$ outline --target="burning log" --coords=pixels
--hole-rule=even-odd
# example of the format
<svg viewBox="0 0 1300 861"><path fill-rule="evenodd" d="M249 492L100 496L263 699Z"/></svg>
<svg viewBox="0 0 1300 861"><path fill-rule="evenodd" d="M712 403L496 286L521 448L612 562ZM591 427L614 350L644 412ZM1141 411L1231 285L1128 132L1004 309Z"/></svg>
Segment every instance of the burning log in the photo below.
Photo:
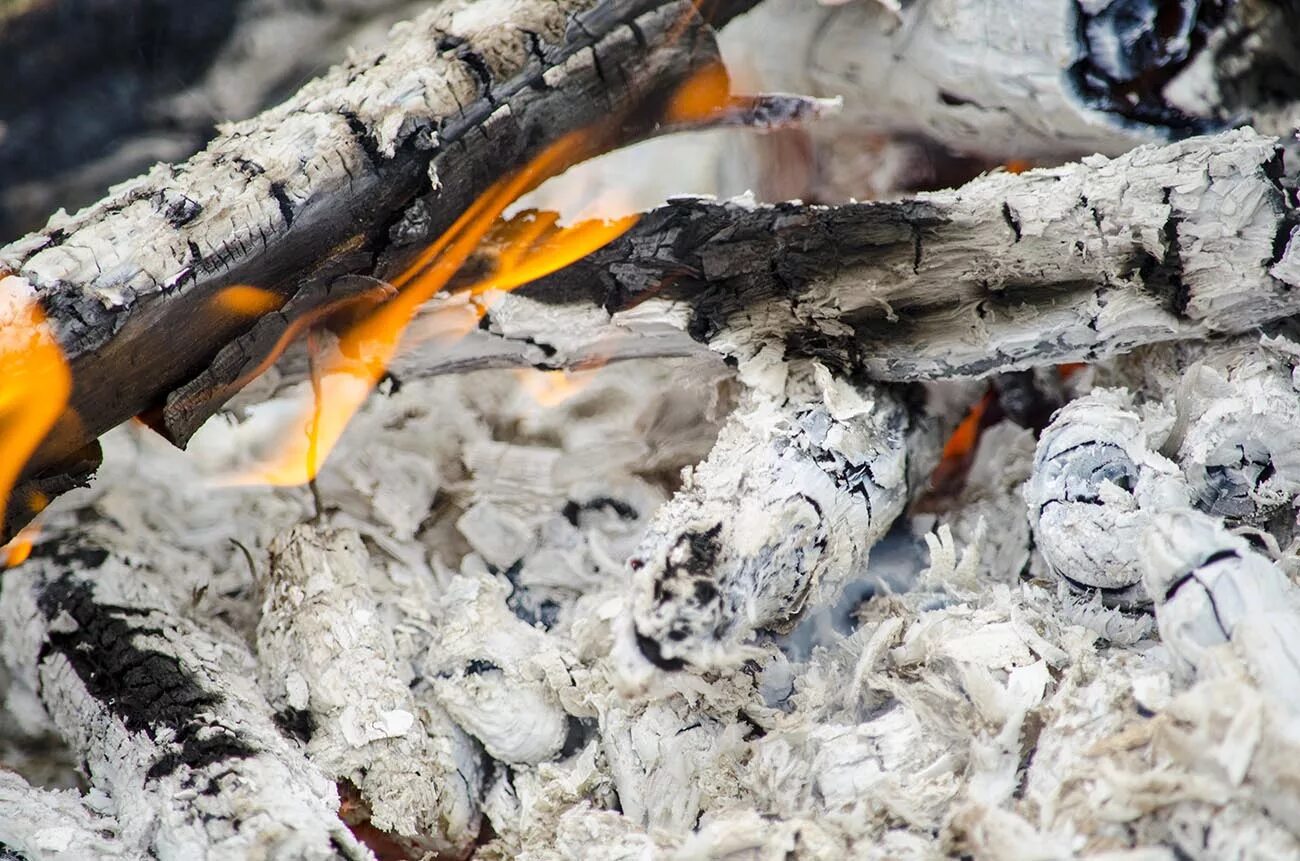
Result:
<svg viewBox="0 0 1300 861"><path fill-rule="evenodd" d="M767 344L782 345L787 356L816 358L839 371L860 371L880 380L910 380L961 377L1062 362L1095 361L1145 344L1244 331L1300 311L1300 243L1294 240L1295 201L1285 187L1277 141L1246 130L1133 151L1112 161L1099 157L1059 168L986 176L959 188L902 201L825 207L680 200L647 214L628 233L574 265L506 295L496 296L478 332L450 350L414 352L393 365L398 376L527 362L541 367L575 367L612 357L691 352L696 341L740 360L754 355ZM431 327L465 301L463 297L427 307Z"/></svg>
<svg viewBox="0 0 1300 861"><path fill-rule="evenodd" d="M97 435L133 415L164 407L167 393L216 368L200 400L181 398L182 425L209 400L224 401L297 317L339 310L340 303L374 291L375 281L341 278L357 272L397 280L431 240L443 234L509 168L548 153L535 173L517 179L518 191L575 159L652 130L673 92L697 70L717 63L708 27L688 3L515 4L494 2L467 9L439 8L395 29L381 52L345 63L260 117L232 126L184 165L158 167L74 216L57 216L41 231L0 249L0 289L21 299L38 296L74 374L71 405L28 468L28 476L61 476L70 458L82 462ZM219 291L245 283L265 291L272 313L233 357L216 355L250 329L250 311ZM598 127L587 136L547 150L567 132ZM716 21L725 21L737 8L710 7ZM169 417L159 416L155 424L168 433ZM205 325L189 325L198 313Z"/></svg>
<svg viewBox="0 0 1300 861"><path fill-rule="evenodd" d="M371 858L338 817L336 788L275 724L271 708L255 687L254 658L238 640L201 629L169 605L156 573L85 537L57 544L20 571L6 572L0 603L3 656L14 678L9 691L9 708L34 720L45 714L84 759L93 784L109 797L124 853L168 857L244 857L262 850L285 858Z"/></svg>

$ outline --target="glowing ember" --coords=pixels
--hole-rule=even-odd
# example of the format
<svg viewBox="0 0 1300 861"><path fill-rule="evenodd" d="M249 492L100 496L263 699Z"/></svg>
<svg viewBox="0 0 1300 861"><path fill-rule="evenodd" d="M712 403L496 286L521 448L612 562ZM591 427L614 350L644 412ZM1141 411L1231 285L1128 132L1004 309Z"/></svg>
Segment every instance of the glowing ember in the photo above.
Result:
<svg viewBox="0 0 1300 861"><path fill-rule="evenodd" d="M10 322L0 332L0 453L0 523L4 517L11 493L24 466L66 407L71 390L71 374L63 355L50 330L39 304L33 299L9 295L0 297L0 301L11 313ZM43 507L44 499L37 499L28 504L35 510Z"/></svg>
<svg viewBox="0 0 1300 861"><path fill-rule="evenodd" d="M302 406L292 431L274 459L233 480L233 484L297 485L312 480L337 442L350 419L382 377L398 349L404 333L420 306L445 286L494 228L499 216L516 198L578 159L588 146L583 136L574 133L553 144L520 171L493 185L393 283L397 296L346 329L339 337L338 348L314 374L313 397ZM508 291L557 270L594 251L621 235L635 223L635 216L610 221L586 221L560 229L552 216L528 212L494 229L504 233L503 248L498 252L492 272L463 291L473 299L475 322L492 301L477 298L495 291Z"/></svg>

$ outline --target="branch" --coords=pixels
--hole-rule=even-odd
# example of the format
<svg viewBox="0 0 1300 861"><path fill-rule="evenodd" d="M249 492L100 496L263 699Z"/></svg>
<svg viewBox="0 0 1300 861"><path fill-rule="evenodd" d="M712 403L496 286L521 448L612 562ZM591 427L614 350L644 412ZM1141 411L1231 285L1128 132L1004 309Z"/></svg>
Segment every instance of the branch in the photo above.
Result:
<svg viewBox="0 0 1300 861"><path fill-rule="evenodd" d="M233 638L217 638L197 627L164 601L155 573L83 538L49 543L20 570L7 572L0 607L3 654L16 680L9 696L35 696L67 743L82 757L94 785L109 797L123 844L132 851L175 857L240 857L267 850L277 857L311 859L373 857L352 836L337 815L338 799L335 787L277 727L269 705L254 686L254 658Z"/></svg>
<svg viewBox="0 0 1300 861"><path fill-rule="evenodd" d="M1289 36L1300 21L1294 4L1186 0L1111 2L1028 0L1012 8L996 3L951 4L930 0L820 4L788 0L768 0L729 28L722 39L729 53L752 63L756 87L845 97L846 111L835 121L812 132L818 141L867 132L923 136L960 152L985 156L1001 163L1011 158L1057 160L1099 152L1116 155L1142 143L1166 141L1248 122L1273 134L1286 135L1296 124L1300 53ZM782 50L764 50L775 31L782 34Z"/></svg>
<svg viewBox="0 0 1300 861"><path fill-rule="evenodd" d="M278 714L292 715L310 760L331 778L351 780L370 809L372 823L422 853L432 851L459 857L469 850L479 833L482 772L479 752L467 736L438 707L418 702L398 669L401 664L392 633L383 622L379 604L369 584L368 558L359 536L350 530L322 531L310 526L297 527L272 546L270 568L262 586L266 596L257 636L261 685Z"/></svg>
<svg viewBox="0 0 1300 861"><path fill-rule="evenodd" d="M581 157L652 130L663 102L692 71L717 60L709 30L686 0L608 0L565 4L487 0L470 8L440 7L394 30L382 51L337 67L276 108L228 128L204 150L182 165L162 165L74 216L58 215L42 230L0 250L0 288L11 295L39 297L73 372L74 388L69 409L28 466L28 478L57 475L101 433L133 415L162 408L168 392L217 367L198 404L187 398L179 417L158 417L158 428L181 441L194 426L192 413L208 413L237 389L238 373L217 353L248 333L252 340L239 345L254 365L295 318L373 288L373 280L340 278L354 273L391 280L496 180L568 132L598 126ZM253 284L281 296L289 313L270 314L252 334L248 316L212 307L219 289L234 284ZM741 5L711 4L714 19L725 22Z"/></svg>
<svg viewBox="0 0 1300 861"><path fill-rule="evenodd" d="M540 367L573 367L626 356L690 353L702 344L743 361L768 344L779 345L787 357L813 357L838 370L856 370L885 381L970 377L1046 364L1103 359L1145 344L1240 332L1300 311L1300 243L1295 237L1296 203L1285 187L1277 141L1243 130L1029 173L988 175L959 188L902 201L825 207L678 200L648 214L626 235L576 264L507 295L496 296L479 333L448 350L437 343L396 363L395 374L437 373L524 362ZM464 297L429 304L423 325L436 329L443 315L453 318Z"/></svg>
<svg viewBox="0 0 1300 861"><path fill-rule="evenodd" d="M915 421L896 392L874 385L854 386L816 363L761 362L746 376L771 391L752 390L724 427L710 456L692 471L682 490L658 510L629 564L634 576L631 619L625 651L663 669L680 669L686 664L706 667L729 663L756 630L789 631L806 606L824 606L845 582L864 571L869 551L903 511L909 495L909 468L937 452L937 435L927 434L933 423Z"/></svg>

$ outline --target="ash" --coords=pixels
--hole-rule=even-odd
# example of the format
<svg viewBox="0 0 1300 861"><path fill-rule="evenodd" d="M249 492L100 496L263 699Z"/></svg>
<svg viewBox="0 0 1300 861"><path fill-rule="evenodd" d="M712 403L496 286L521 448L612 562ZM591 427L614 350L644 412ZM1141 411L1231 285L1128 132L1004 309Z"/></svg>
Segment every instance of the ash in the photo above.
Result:
<svg viewBox="0 0 1300 861"><path fill-rule="evenodd" d="M1261 494L1241 524L1193 508L1194 493L1158 488L1206 480L1179 467L1179 450L1243 439L1242 414L1290 381L1291 343L1282 337L1207 351L1164 349L1149 361L1090 370L1067 386L1070 403L1041 434L1003 418L982 433L958 487L939 492L912 476L913 503L868 557L834 553L802 608L741 638L721 634L704 661L663 658L634 627L639 577L628 561L674 521L661 515L675 494L707 492L691 475L721 437L752 461L773 449L736 443L754 417L734 372L715 360L636 361L571 375L495 372L408 382L370 400L319 478L316 498L305 489L229 488L221 482L275 442L277 402L209 423L184 454L132 426L112 433L103 478L50 514L30 562L5 574L0 602L7 673L0 790L0 842L32 857L220 857L229 850L271 857L680 858L1279 858L1300 854L1295 591L1291 549L1261 540L1279 494ZM81 667L78 638L108 621L120 648L158 657L187 678L169 730L149 697L124 697L114 667ZM1152 378L1183 381L1189 406L1214 395L1213 380L1237 379L1242 408L1211 428L1208 409L1188 417L1141 394ZM785 383L788 397L820 398L846 424L877 418L855 393ZM1059 567L1090 564L1115 577L1123 554L1135 556L1118 597ZM926 410L951 427L973 396L971 388L928 392ZM1085 506L1098 529L1062 533L1060 508ZM766 520L725 540L761 547ZM727 569L734 581L763 576L757 563ZM739 454L729 467L713 453L709 470L754 469ZM228 730L225 747L193 740ZM750 385L772 368L741 368ZM792 494L810 477L788 473Z"/></svg>

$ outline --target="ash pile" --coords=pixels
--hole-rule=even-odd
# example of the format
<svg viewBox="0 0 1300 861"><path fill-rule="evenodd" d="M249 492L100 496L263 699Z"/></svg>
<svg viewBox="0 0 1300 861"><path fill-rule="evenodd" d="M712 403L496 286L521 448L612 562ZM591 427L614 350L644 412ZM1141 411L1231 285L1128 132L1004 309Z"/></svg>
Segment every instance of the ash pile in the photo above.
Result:
<svg viewBox="0 0 1300 861"><path fill-rule="evenodd" d="M564 221L525 208L589 210L592 197L645 212L534 276L452 279L413 315L415 330L341 411L329 403L356 352L338 327L289 329L304 337L232 384L201 372L175 393L227 387L185 432L185 410L109 429L93 483L62 492L10 544L0 594L0 858L33 859L970 859L1133 861L1300 858L1300 203L1296 196L1300 56L1286 35L1300 11L1266 2L995 2L765 0L718 32L733 78L772 95L734 101L559 176L516 205L534 239ZM100 204L0 249L0 283L73 285L50 255L118 213ZM0 200L10 219L111 171L111 157ZM485 0L454 14L524 15L531 4ZM285 27L280 6L269 2L235 28ZM604 0L568 6L617 19L630 4ZM192 84L191 101L221 82L216 74ZM392 2L356 15L387 24ZM385 50L346 61L373 72Z"/></svg>

